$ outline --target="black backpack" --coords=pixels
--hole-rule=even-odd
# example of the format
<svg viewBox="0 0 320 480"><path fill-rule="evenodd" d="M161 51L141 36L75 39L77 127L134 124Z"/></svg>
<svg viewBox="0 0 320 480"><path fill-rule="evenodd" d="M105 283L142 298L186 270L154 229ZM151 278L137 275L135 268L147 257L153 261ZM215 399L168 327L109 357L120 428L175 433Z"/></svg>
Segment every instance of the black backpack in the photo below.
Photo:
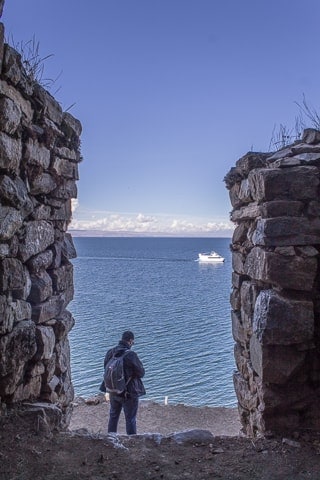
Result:
<svg viewBox="0 0 320 480"><path fill-rule="evenodd" d="M124 368L123 361L126 354L130 352L127 349L121 356L117 356L113 355L107 363L105 367L104 377L104 381L105 387L107 392L112 393L119 395L125 393L128 384L131 378L128 379L127 382L125 381Z"/></svg>

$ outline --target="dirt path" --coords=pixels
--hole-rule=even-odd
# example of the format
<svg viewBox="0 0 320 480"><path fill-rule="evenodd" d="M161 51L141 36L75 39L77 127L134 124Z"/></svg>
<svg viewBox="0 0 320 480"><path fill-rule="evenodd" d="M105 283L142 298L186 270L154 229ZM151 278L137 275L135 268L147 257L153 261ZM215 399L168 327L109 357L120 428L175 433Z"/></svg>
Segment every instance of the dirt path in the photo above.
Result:
<svg viewBox="0 0 320 480"><path fill-rule="evenodd" d="M142 400L139 406L137 422L138 433L159 433L165 435L179 431L195 429L209 430L215 436L238 436L241 427L238 416L238 412L236 408L193 407L182 405L164 405ZM85 429L92 433L106 433L106 428L108 417L109 403L104 401L95 405L95 399L92 399L92 404L87 405L83 399L76 399L73 414L70 426L70 430ZM120 434L125 434L125 430L123 414L121 415L118 432Z"/></svg>

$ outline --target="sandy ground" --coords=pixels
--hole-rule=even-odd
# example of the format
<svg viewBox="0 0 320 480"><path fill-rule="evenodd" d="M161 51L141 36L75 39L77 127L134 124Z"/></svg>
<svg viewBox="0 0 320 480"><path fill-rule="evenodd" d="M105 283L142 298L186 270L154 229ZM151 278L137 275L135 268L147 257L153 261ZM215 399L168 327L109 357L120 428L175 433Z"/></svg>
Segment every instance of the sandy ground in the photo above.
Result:
<svg viewBox="0 0 320 480"><path fill-rule="evenodd" d="M148 401L140 400L137 421L137 434L150 433L158 433L165 435L179 431L195 429L209 430L215 436L237 436L240 432L241 426L239 420L237 408L232 408L192 407L179 404L177 405L162 405ZM105 401L104 396L99 396L91 399L87 399L87 404L84 399L79 398L75 400L72 419L69 427L71 430L86 429L91 433L106 433L109 408L109 402ZM120 419L118 433L125 434L124 416L122 412Z"/></svg>

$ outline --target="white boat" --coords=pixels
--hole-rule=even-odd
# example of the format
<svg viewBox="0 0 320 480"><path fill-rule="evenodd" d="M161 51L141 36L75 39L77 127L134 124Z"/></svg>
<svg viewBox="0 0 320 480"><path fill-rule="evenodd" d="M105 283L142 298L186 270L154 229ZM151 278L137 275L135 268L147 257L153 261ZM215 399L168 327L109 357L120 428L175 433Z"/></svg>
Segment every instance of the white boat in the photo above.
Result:
<svg viewBox="0 0 320 480"><path fill-rule="evenodd" d="M199 262L208 262L213 263L220 262L224 262L224 258L222 257L217 253L213 251L209 252L211 253L199 253L198 255L199 259L198 257Z"/></svg>

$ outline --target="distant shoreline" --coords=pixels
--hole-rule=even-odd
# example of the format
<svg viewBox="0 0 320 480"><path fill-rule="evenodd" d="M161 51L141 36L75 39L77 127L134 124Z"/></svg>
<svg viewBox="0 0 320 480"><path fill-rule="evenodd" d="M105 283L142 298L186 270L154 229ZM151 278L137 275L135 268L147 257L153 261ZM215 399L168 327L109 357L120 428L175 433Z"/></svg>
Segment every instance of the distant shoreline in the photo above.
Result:
<svg viewBox="0 0 320 480"><path fill-rule="evenodd" d="M179 234L161 233L152 234L148 232L148 233L117 232L109 232L94 230L68 230L68 234L69 233L75 238L87 237L88 238L181 238L199 238L210 239L208 238L217 239L232 239L233 232L224 235L200 234L187 234L183 235Z"/></svg>

